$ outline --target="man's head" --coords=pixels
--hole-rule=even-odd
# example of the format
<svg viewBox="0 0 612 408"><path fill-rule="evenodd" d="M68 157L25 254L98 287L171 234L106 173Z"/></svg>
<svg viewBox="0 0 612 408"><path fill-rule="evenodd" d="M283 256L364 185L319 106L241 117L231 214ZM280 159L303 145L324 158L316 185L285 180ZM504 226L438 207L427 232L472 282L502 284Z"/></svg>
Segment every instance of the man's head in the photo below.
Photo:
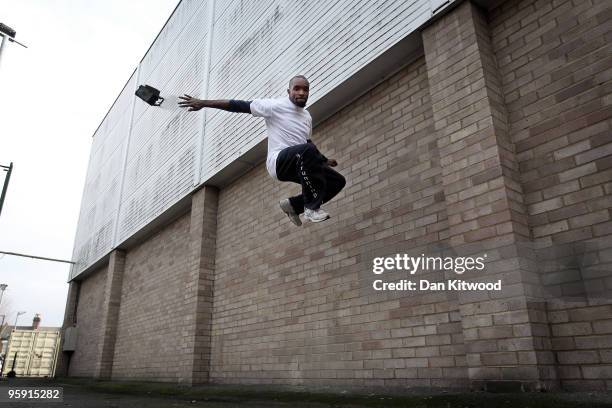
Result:
<svg viewBox="0 0 612 408"><path fill-rule="evenodd" d="M289 95L289 99L296 105L300 107L305 107L308 99L309 93L309 83L306 77L302 75L296 75L291 79L289 83L289 87L287 91Z"/></svg>

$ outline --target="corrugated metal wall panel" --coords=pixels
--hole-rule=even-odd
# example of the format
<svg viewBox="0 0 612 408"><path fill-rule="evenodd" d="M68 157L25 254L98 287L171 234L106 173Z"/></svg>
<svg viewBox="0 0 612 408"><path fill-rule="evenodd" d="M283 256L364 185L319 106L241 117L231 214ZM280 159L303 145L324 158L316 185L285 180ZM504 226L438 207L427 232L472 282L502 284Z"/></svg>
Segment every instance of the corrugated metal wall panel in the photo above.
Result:
<svg viewBox="0 0 612 408"><path fill-rule="evenodd" d="M138 83L151 85L161 90L163 96L170 96L161 108L149 106L133 97L136 75L132 78L95 133L72 258L79 263L73 267L71 277L96 261L190 192L199 183L205 182L265 137L264 121L245 115L207 110L205 128L202 122L203 114L187 113L176 108L177 96L187 92L199 97L205 92L209 99L228 98L248 99L285 96L288 78L300 72L311 79L311 103L317 101L431 18L432 2L438 4L442 0L421 0L410 2L395 0L288 1L266 0L260 2L240 0L218 0L214 3L197 0L183 0L166 24L139 65ZM212 34L210 67L208 67L209 22L214 11L214 30Z"/></svg>
<svg viewBox="0 0 612 408"><path fill-rule="evenodd" d="M213 61L210 74L210 98L239 98L243 99L284 96L288 79L299 72L310 77L312 93L309 101L314 102L425 22L430 16L429 1L411 2L395 2L385 1L371 2L346 0L341 2L278 2L250 3L232 2L216 22L213 52ZM226 165L240 156L242 152L265 137L264 122L244 115L232 115L221 112L210 115L206 128L205 149L202 164L202 181L206 181ZM236 31L242 32L243 36L235 36ZM246 31L240 27L249 27Z"/></svg>
<svg viewBox="0 0 612 408"><path fill-rule="evenodd" d="M183 0L160 32L141 62L141 79L146 80L152 73L156 69L158 64L178 37L184 30L190 20L194 17L196 10L201 9L206 2L199 0Z"/></svg>
<svg viewBox="0 0 612 408"><path fill-rule="evenodd" d="M137 76L133 74L110 110L94 134L87 175L83 194L72 259L77 263L71 267L71 278L85 267L110 251L113 245L112 239L113 235L114 222L117 216L116 205L119 199L119 182L122 170L121 161L123 150L126 146L129 128L129 113L133 97L133 90Z"/></svg>
<svg viewBox="0 0 612 408"><path fill-rule="evenodd" d="M198 139L201 135L201 115L188 113L178 108L176 97L166 100L162 108L152 107L138 101L135 108L130 145L129 147L119 223L118 242L122 241L194 188L195 160ZM159 59L145 58L142 63L140 83L145 83L156 87L165 95L177 95L184 92L197 94L202 87L204 76L205 45L207 40L207 7L202 1L197 8L191 3L184 4L193 15L184 12L182 4L177 10L176 16L185 22L180 30L172 17L168 25L176 35L164 35L157 39L171 44L155 48Z"/></svg>

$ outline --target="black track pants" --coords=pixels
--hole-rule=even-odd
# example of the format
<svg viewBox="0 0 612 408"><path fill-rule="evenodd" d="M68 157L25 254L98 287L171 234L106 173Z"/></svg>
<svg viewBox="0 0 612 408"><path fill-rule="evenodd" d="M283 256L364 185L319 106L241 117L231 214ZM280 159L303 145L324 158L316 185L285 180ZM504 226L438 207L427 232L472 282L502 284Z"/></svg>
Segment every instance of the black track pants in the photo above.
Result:
<svg viewBox="0 0 612 408"><path fill-rule="evenodd" d="M290 146L281 151L277 157L276 168L277 178L281 181L288 181L297 183L302 186L302 194L289 198L291 204L298 214L304 213L304 208L316 210L324 203L329 201L340 192L346 183L345 178L340 174L327 165L325 158L312 143Z"/></svg>

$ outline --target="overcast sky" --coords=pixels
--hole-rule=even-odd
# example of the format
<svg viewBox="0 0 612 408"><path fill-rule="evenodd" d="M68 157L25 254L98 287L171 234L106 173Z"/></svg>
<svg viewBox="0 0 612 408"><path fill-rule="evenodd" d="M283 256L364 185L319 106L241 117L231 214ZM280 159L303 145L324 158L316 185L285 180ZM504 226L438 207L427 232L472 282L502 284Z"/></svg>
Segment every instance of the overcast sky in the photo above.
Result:
<svg viewBox="0 0 612 408"><path fill-rule="evenodd" d="M93 133L178 2L171 0L0 0L0 21L16 30L16 39L26 44L27 50L11 42L6 46L0 60L0 165L15 164L0 220L0 250L69 260L71 257ZM34 313L41 313L43 326L61 326L66 300L69 265L0 254L0 283L8 284L0 308L10 324L14 324L17 311L27 311L19 319L19 325L31 324ZM5 172L0 172L0 188L4 182Z"/></svg>

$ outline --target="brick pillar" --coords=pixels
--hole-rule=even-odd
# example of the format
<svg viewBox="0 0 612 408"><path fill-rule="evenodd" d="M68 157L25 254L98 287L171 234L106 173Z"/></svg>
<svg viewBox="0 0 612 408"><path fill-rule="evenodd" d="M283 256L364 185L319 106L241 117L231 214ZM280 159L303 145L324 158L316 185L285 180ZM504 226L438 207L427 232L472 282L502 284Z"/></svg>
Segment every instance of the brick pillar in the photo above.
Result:
<svg viewBox="0 0 612 408"><path fill-rule="evenodd" d="M122 284L125 262L125 252L118 250L113 250L110 255L104 292L103 304L100 316L101 321L97 356L98 360L95 365L94 377L98 379L110 379L112 374L112 369L120 305Z"/></svg>
<svg viewBox="0 0 612 408"><path fill-rule="evenodd" d="M63 377L68 376L69 361L70 357L70 352L63 352L63 348L65 336L64 335L66 328L75 326L76 316L78 293L80 283L77 281L70 281L69 286L64 317L61 331L60 350L58 354L58 359L56 366L55 377Z"/></svg>
<svg viewBox="0 0 612 408"><path fill-rule="evenodd" d="M477 6L467 1L424 29L422 33L434 120L440 157L449 224L449 244L460 254L487 254L486 270L481 274L460 277L466 280L483 281L502 281L502 292L466 292L459 295L460 308L469 374L473 387L490 388L497 385L530 389L556 386L556 375L550 345L545 309L533 256L529 243L530 235L514 149L507 131L507 117L496 60L492 49L485 15Z"/></svg>
<svg viewBox="0 0 612 408"><path fill-rule="evenodd" d="M205 186L193 194L192 199L190 230L189 270L184 293L185 317L180 343L181 347L180 352L181 375L179 379L179 384L190 385L206 383L209 378L211 351L211 335L216 239L218 192L214 187Z"/></svg>

